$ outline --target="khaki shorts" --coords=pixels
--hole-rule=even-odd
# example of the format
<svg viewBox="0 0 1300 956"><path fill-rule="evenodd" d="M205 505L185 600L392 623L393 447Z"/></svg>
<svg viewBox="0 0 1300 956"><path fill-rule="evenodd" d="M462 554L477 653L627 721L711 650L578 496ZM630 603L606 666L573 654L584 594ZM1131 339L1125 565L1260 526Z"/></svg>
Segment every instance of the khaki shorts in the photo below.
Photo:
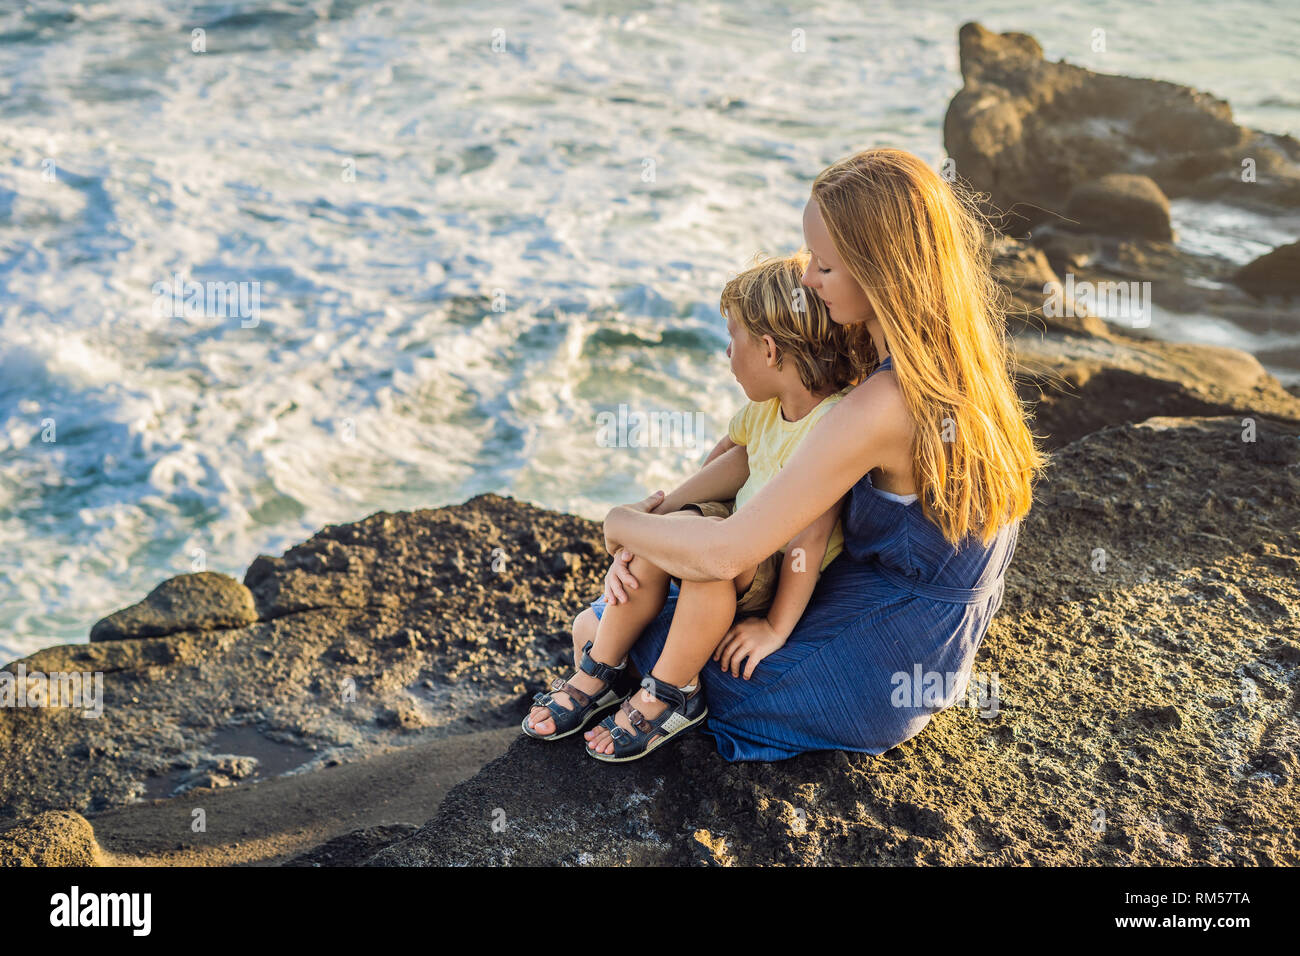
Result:
<svg viewBox="0 0 1300 956"><path fill-rule="evenodd" d="M737 615L759 614L768 610L775 595L784 556L783 552L778 551L758 564L754 577L746 590L737 596ZM693 508L705 516L726 518L735 512L734 498L724 501L687 502L682 509ZM681 586L681 580L673 576L672 580Z"/></svg>

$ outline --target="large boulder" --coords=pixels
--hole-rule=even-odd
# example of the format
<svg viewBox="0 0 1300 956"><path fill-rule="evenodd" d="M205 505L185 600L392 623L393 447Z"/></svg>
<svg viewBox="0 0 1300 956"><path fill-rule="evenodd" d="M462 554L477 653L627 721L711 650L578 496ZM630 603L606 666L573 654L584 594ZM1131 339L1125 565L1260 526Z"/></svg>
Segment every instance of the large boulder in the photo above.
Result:
<svg viewBox="0 0 1300 956"><path fill-rule="evenodd" d="M1037 224L1054 221L1065 210L1072 190L1108 174L1125 173L1149 176L1166 196L1216 199L1267 214L1300 207L1300 142L1291 136L1260 133L1234 124L1228 103L1211 95L1169 82L1096 73L1065 62L1049 63L1035 39L1022 33L995 34L977 23L966 23L958 33L963 87L951 102L944 123L944 143L959 175L986 193L1004 231L1020 237Z"/></svg>
<svg viewBox="0 0 1300 956"><path fill-rule="evenodd" d="M1161 240L1173 239L1169 202L1154 181L1147 176L1113 173L1077 186L1070 192L1065 209L1065 216L1074 222L1080 231L1116 235L1130 235Z"/></svg>
<svg viewBox="0 0 1300 956"><path fill-rule="evenodd" d="M1151 332L1165 339L1186 338L1176 326L1184 321L1205 330L1207 316L1258 338L1260 356L1280 373L1294 368L1294 346L1286 342L1297 320L1261 296L1295 294L1299 281L1294 244L1283 247L1242 268L1222 245L1195 239L1200 216L1210 221L1225 214L1219 204L1238 214L1267 216L1285 231L1288 218L1300 220L1300 141L1236 126L1227 103L1192 89L1167 82L1095 73L1065 62L1048 63L1034 38L1020 33L996 34L969 22L958 33L964 86L951 102L945 121L945 145L958 174L986 196L989 218L1008 235L1027 238L1045 253L1049 269L1075 286L1095 287L1100 283L1146 283L1146 299L1157 306L1165 328ZM1184 207L1191 239L1173 243L1169 198L1214 201L1215 206ZM1099 333L1097 324L1069 329L1070 318L1047 316L1046 331Z"/></svg>
<svg viewBox="0 0 1300 956"><path fill-rule="evenodd" d="M1243 288L1253 293L1264 295L1276 294L1293 295L1300 293L1300 241L1279 247L1243 266L1234 277L1234 281Z"/></svg>

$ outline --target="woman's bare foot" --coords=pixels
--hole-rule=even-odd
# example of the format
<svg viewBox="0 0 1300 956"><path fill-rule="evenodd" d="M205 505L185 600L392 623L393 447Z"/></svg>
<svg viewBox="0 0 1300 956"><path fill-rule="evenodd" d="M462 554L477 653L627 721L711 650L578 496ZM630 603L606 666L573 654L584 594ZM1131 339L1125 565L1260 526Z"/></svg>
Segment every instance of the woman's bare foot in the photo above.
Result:
<svg viewBox="0 0 1300 956"><path fill-rule="evenodd" d="M633 706L649 721L657 717L667 708L668 704L651 694L648 690L642 689L636 691L630 699ZM587 745L592 751L604 754L614 754L614 740L607 729L598 725L584 732ZM616 725L630 732L634 730L624 712L621 708L614 713ZM687 693L688 698L693 697L701 691L698 673L686 686L694 686L694 690Z"/></svg>

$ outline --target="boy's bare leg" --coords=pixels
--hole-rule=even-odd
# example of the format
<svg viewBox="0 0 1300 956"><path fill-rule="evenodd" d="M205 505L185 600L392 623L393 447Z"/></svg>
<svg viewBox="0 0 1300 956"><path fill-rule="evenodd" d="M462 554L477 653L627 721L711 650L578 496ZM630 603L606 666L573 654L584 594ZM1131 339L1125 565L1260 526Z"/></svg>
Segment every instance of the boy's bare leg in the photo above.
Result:
<svg viewBox="0 0 1300 956"><path fill-rule="evenodd" d="M589 640L594 641L599 623L599 619L592 608L588 607L575 619L572 630L573 636L573 647L575 667L580 660L582 649Z"/></svg>
<svg viewBox="0 0 1300 956"><path fill-rule="evenodd" d="M623 660L644 629L663 609L669 586L669 575L639 556L634 556L627 566L639 584L639 588L627 590L628 602L617 605L606 605L599 620L590 608L579 615L574 624L575 665L580 662L582 648L588 639L595 642L589 655L598 662L617 666ZM535 705L530 712L531 728L544 737L555 731L554 717L546 707ZM577 669L570 681L579 691L594 694L603 690L603 682ZM568 694L556 691L554 698L561 707L572 709L574 705Z"/></svg>
<svg viewBox="0 0 1300 956"><path fill-rule="evenodd" d="M683 581L671 626L661 655L648 676L678 686L687 686L697 681L699 673L729 629L735 617L738 585L741 591L754 576L750 571L742 585L741 579L706 582ZM633 695L633 704L648 720L657 717L668 705L641 689ZM612 737L603 727L597 726L584 732L590 750L612 755L614 749ZM627 718L620 709L615 718L617 725L632 730Z"/></svg>

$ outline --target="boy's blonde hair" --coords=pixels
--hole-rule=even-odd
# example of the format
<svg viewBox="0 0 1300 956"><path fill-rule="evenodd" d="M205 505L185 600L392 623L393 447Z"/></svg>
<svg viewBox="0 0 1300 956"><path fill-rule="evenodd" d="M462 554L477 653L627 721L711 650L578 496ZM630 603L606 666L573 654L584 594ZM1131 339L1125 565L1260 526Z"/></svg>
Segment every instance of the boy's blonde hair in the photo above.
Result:
<svg viewBox="0 0 1300 956"><path fill-rule="evenodd" d="M1004 523L1022 518L1031 507L1033 483L1046 461L1026 423L1027 413L1011 378L1004 313L1005 295L992 276L990 254L984 242L985 221L976 208L975 195L964 184L947 182L915 155L896 149L875 147L834 163L817 177L811 189L839 257L865 293L880 323L902 394L916 426L913 474L924 512L953 544L972 534L987 543Z"/></svg>
<svg viewBox="0 0 1300 956"><path fill-rule="evenodd" d="M800 282L811 255L806 250L792 255L759 259L758 263L727 282L721 294L720 311L731 318L757 340L768 334L774 339L778 352L778 369L788 360L793 363L805 388L814 393L837 391L860 380L875 364L874 348L869 335L834 323L821 299Z"/></svg>

